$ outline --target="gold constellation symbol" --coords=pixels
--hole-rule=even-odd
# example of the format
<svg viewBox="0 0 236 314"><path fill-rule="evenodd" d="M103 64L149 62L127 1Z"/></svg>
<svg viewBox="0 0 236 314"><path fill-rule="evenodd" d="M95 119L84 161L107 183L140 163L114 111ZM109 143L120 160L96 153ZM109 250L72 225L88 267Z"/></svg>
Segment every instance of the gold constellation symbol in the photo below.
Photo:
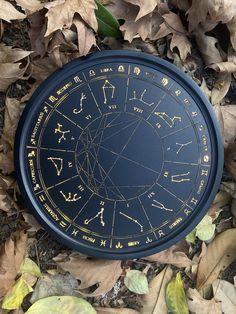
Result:
<svg viewBox="0 0 236 314"><path fill-rule="evenodd" d="M176 152L177 155L185 145L186 146L192 143L192 141L188 142L183 144L175 142L177 143L175 144L180 146L178 150Z"/></svg>
<svg viewBox="0 0 236 314"><path fill-rule="evenodd" d="M63 159L61 158L53 157L49 157L46 159L50 160L51 160L51 161L55 167L56 168L57 176L60 176L61 172L63 168Z"/></svg>
<svg viewBox="0 0 236 314"><path fill-rule="evenodd" d="M119 212L119 213L128 219L132 221L140 226L140 231L143 232L143 225L138 222L139 221L129 216L122 212Z"/></svg>
<svg viewBox="0 0 236 314"><path fill-rule="evenodd" d="M64 191L60 191L61 196L62 195L66 202L74 202L82 198L80 197L82 196L78 196L76 192L75 195L74 193L73 198L71 192L68 193L68 196L67 196L62 192Z"/></svg>
<svg viewBox="0 0 236 314"><path fill-rule="evenodd" d="M80 102L79 107L80 105L80 109L75 109L77 108L73 109L73 113L76 114L78 114L82 112L83 108L83 101L86 100L86 95L83 93L81 93Z"/></svg>
<svg viewBox="0 0 236 314"><path fill-rule="evenodd" d="M58 139L58 143L60 143L62 139L65 140L66 140L65 134L70 132L70 130L64 131L62 131L62 125L58 123L57 124L57 128L55 128L55 134L60 133L62 134L60 138Z"/></svg>
<svg viewBox="0 0 236 314"><path fill-rule="evenodd" d="M108 93L113 100L115 90L115 86L110 83L109 80L105 80L104 85L102 87L104 100L104 104L108 103L107 102L107 95Z"/></svg>
<svg viewBox="0 0 236 314"><path fill-rule="evenodd" d="M153 200L152 206L155 207L166 210L167 211L173 211L173 209L165 207L164 204L163 204L160 202L156 200Z"/></svg>
<svg viewBox="0 0 236 314"><path fill-rule="evenodd" d="M90 222L100 216L100 222L103 227L105 226L105 222L103 220L103 213L105 209L105 208L102 207L100 211L93 217L90 219L86 219L84 220L84 224L88 225Z"/></svg>
<svg viewBox="0 0 236 314"><path fill-rule="evenodd" d="M143 101L144 94L145 94L147 90L145 88L139 98L137 97L135 89L133 92L133 97L128 99L131 100L138 100L146 105L151 106L155 103L154 102L150 103L149 103L144 100Z"/></svg>
<svg viewBox="0 0 236 314"><path fill-rule="evenodd" d="M177 182L177 183L186 181L190 181L190 178L186 178L186 176L187 176L191 173L189 172L185 173L176 175L172 175L171 177L171 181L173 182Z"/></svg>
<svg viewBox="0 0 236 314"><path fill-rule="evenodd" d="M181 117L177 116L174 116L172 119L166 112L154 112L154 114L161 118L171 129L175 124L175 120L181 122ZM158 123L157 126L159 128L162 126Z"/></svg>

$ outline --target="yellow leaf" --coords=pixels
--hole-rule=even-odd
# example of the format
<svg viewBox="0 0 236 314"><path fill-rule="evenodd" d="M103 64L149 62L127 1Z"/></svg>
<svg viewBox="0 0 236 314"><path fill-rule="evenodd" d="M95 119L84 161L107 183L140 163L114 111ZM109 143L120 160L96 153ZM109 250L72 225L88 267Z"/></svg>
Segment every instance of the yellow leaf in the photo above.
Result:
<svg viewBox="0 0 236 314"><path fill-rule="evenodd" d="M137 270L129 270L126 275L124 279L124 282L127 288L131 291L138 294L146 294L148 291L148 284L147 277L141 271Z"/></svg>
<svg viewBox="0 0 236 314"><path fill-rule="evenodd" d="M40 277L42 275L40 270L37 264L29 258L26 257L22 263L20 269L20 273L29 273L35 276Z"/></svg>
<svg viewBox="0 0 236 314"><path fill-rule="evenodd" d="M2 307L4 309L9 309L7 310L15 309L19 308L23 301L24 297L28 294L33 291L33 290L29 284L24 280L22 276L16 281L16 282L14 285L4 298L3 300Z"/></svg>
<svg viewBox="0 0 236 314"><path fill-rule="evenodd" d="M172 279L167 286L166 291L166 301L168 309L175 314L188 314L189 312L188 307L187 300L184 289L182 279L180 273L177 273L177 276Z"/></svg>
<svg viewBox="0 0 236 314"><path fill-rule="evenodd" d="M196 235L200 240L204 241L208 241L212 239L214 235L215 231L215 224L211 223L213 222L213 220L209 215L205 215L204 217L198 225L197 224L196 231Z"/></svg>

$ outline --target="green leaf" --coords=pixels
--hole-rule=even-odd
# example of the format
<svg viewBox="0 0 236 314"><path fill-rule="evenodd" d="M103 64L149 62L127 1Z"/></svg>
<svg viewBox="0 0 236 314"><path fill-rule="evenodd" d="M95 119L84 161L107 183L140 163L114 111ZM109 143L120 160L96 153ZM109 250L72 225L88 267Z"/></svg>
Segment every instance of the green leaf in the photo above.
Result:
<svg viewBox="0 0 236 314"><path fill-rule="evenodd" d="M31 292L33 291L33 290L29 284L24 280L22 276L16 281L16 282L14 285L6 295L3 300L2 307L4 309L12 310L14 309L18 309L21 305L25 296Z"/></svg>
<svg viewBox="0 0 236 314"><path fill-rule="evenodd" d="M94 11L98 22L98 33L99 33L105 36L113 37L117 38L122 36L121 32L119 28L120 27L119 23L115 17L97 0L96 1L96 2L98 9Z"/></svg>
<svg viewBox="0 0 236 314"><path fill-rule="evenodd" d="M126 275L124 279L124 282L126 286L129 290L138 294L145 294L149 291L148 286L148 282L146 277L141 271L135 270L129 270Z"/></svg>
<svg viewBox="0 0 236 314"><path fill-rule="evenodd" d="M196 229L196 235L200 240L204 241L208 241L212 239L214 235L215 231L215 224L211 223L213 222L213 219L208 215L206 215L197 226Z"/></svg>
<svg viewBox="0 0 236 314"><path fill-rule="evenodd" d="M92 305L86 301L80 298L71 296L53 296L45 298L44 298L37 301L31 306L25 314L63 314L67 313L72 314L96 314L96 312Z"/></svg>
<svg viewBox="0 0 236 314"><path fill-rule="evenodd" d="M37 277L38 277L42 276L41 272L37 264L29 258L26 257L22 263L20 267L20 273L29 273Z"/></svg>
<svg viewBox="0 0 236 314"><path fill-rule="evenodd" d="M196 237L196 228L192 230L185 238L188 243L195 243Z"/></svg>
<svg viewBox="0 0 236 314"><path fill-rule="evenodd" d="M177 276L172 279L168 284L166 290L166 303L169 310L170 311L175 314L187 314L189 313L186 296L185 293L182 280L180 273L177 273Z"/></svg>

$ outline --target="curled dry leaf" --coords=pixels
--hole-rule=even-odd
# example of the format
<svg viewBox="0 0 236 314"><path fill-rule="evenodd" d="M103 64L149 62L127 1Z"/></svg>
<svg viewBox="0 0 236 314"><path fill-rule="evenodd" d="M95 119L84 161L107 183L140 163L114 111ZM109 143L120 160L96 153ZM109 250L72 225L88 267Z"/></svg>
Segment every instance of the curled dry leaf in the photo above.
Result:
<svg viewBox="0 0 236 314"><path fill-rule="evenodd" d="M234 62L224 61L226 62L221 62L210 65L207 67L211 68L216 71L219 72L233 73L236 72L236 64Z"/></svg>
<svg viewBox="0 0 236 314"><path fill-rule="evenodd" d="M135 21L136 21L145 16L153 12L157 5L160 4L161 0L148 0L150 1L142 0L125 0L125 2L133 4L140 7L138 8L140 8L137 16L136 17Z"/></svg>
<svg viewBox="0 0 236 314"><path fill-rule="evenodd" d="M212 285L213 288L214 298L221 303L223 313L228 314L232 314L236 313L236 288L230 283L224 280L221 280L217 279Z"/></svg>
<svg viewBox="0 0 236 314"><path fill-rule="evenodd" d="M75 13L79 13L79 14L84 21L85 22L96 31L98 27L97 20L95 14L96 4L94 0L86 0L88 1L80 0L55 0L48 3L44 6L48 9L46 16L48 19L47 26L47 30L45 36L47 36L57 30L61 30L65 28L70 28L72 24Z"/></svg>
<svg viewBox="0 0 236 314"><path fill-rule="evenodd" d="M223 232L217 236L215 238L208 246L205 255L201 258L198 269L197 274L196 285L197 289L201 289L214 282L217 278L221 270L225 269L230 263L236 259L236 228L234 229L230 229Z"/></svg>
<svg viewBox="0 0 236 314"><path fill-rule="evenodd" d="M168 312L165 300L165 293L166 287L168 283L171 279L173 274L173 272L170 267L171 266L167 266L155 277L154 278L149 285L149 292L142 297L143 302L143 306L141 310L141 314L160 314L158 313L167 314L167 311Z"/></svg>
<svg viewBox="0 0 236 314"><path fill-rule="evenodd" d="M2 0L0 0L0 9L1 7L0 14L0 19L2 19L8 22L12 21L10 20L20 19L24 19L26 16L22 13L16 10L12 4L8 1Z"/></svg>
<svg viewBox="0 0 236 314"><path fill-rule="evenodd" d="M179 16L173 12L169 12L169 13L163 15L164 22L160 25L160 29L157 33L155 37L157 39L164 37L170 34L173 34L171 39L170 48L172 52L175 47L177 47L179 51L181 59L184 60L186 59L188 55L191 51L191 45L186 35L186 31L183 26L182 22Z"/></svg>
<svg viewBox="0 0 236 314"><path fill-rule="evenodd" d="M27 234L22 231L16 233L3 244L1 245L0 250L0 298L6 294L10 287L14 284L15 278L22 262L26 251L27 238Z"/></svg>
<svg viewBox="0 0 236 314"><path fill-rule="evenodd" d="M190 311L196 314L208 314L212 313L217 314L222 314L221 305L221 303L216 301L213 297L211 300L207 300L202 297L196 289L193 289L189 288L186 294L187 294L187 298L188 306Z"/></svg>
<svg viewBox="0 0 236 314"><path fill-rule="evenodd" d="M71 254L68 261L58 261L59 256L54 259L61 268L65 271L69 271L73 276L81 281L79 286L81 294L89 296L97 296L105 293L111 290L116 282L120 276L122 272L121 261L111 260L93 259L82 257L76 254ZM91 293L86 293L81 290L85 289L90 287L96 284L98 285L97 289Z"/></svg>

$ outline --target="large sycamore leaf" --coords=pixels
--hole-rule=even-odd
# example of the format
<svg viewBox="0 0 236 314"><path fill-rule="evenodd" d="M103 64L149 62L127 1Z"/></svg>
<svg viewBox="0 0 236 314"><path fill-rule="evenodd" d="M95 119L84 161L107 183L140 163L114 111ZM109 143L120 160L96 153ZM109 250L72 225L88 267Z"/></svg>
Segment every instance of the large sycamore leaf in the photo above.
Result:
<svg viewBox="0 0 236 314"><path fill-rule="evenodd" d="M94 308L88 302L83 299L71 296L52 296L50 297L41 299L35 302L28 310L25 314L63 314L67 313L72 314L96 314L96 312Z"/></svg>
<svg viewBox="0 0 236 314"><path fill-rule="evenodd" d="M188 302L189 310L192 312L196 314L212 314L210 313L218 314L222 314L221 308L221 304L218 302L213 298L211 300L207 300L202 297L196 289L193 289L189 288L187 292Z"/></svg>
<svg viewBox="0 0 236 314"><path fill-rule="evenodd" d="M23 259L26 251L27 239L27 235L22 231L17 233L11 238L6 241L0 248L0 271L1 269L0 276L0 297L4 296L9 289L14 283L15 278L19 269Z"/></svg>
<svg viewBox="0 0 236 314"><path fill-rule="evenodd" d="M155 277L154 278L149 285L149 292L143 296L143 306L141 310L141 314L159 314L159 313L163 314L167 314L168 310L167 311L167 306L165 300L165 292L167 284L171 279L173 272L169 266L167 266Z"/></svg>
<svg viewBox="0 0 236 314"><path fill-rule="evenodd" d="M167 306L170 311L175 314L189 314L187 300L184 289L183 284L183 282L180 273L177 273L176 277L173 278L168 284L166 290L166 300Z"/></svg>
<svg viewBox="0 0 236 314"><path fill-rule="evenodd" d="M161 0L129 0L125 0L125 2L134 4L135 5L140 7L137 17L136 15L136 21L143 17L144 16L148 14L153 12L156 6L161 3Z"/></svg>
<svg viewBox="0 0 236 314"><path fill-rule="evenodd" d="M223 232L216 236L214 240L209 244L207 248L206 253L201 259L199 265L197 273L196 285L198 289L203 288L212 283L216 280L221 270L225 269L228 265L236 259L236 228L234 229L230 229Z"/></svg>
<svg viewBox="0 0 236 314"><path fill-rule="evenodd" d="M47 30L45 36L49 35L58 29L61 30L64 28L70 28L73 22L74 14L78 13L85 22L92 28L96 31L98 27L97 20L95 14L95 9L97 8L96 4L94 0L55 0L48 3L44 6L48 9L46 16L48 19L47 26Z"/></svg>
<svg viewBox="0 0 236 314"><path fill-rule="evenodd" d="M53 259L57 262L57 263L63 270L68 271L76 278L80 280L79 290L81 294L91 296L97 296L105 293L111 290L116 282L122 273L121 261L115 260L89 259L76 254L71 254L68 261L60 260L61 259L60 255ZM91 293L87 293L82 290L95 285L97 285L97 289Z"/></svg>
<svg viewBox="0 0 236 314"><path fill-rule="evenodd" d="M22 13L16 10L12 4L8 1L2 0L0 0L0 19L2 19L9 22L12 20L19 19L24 19L26 16Z"/></svg>

